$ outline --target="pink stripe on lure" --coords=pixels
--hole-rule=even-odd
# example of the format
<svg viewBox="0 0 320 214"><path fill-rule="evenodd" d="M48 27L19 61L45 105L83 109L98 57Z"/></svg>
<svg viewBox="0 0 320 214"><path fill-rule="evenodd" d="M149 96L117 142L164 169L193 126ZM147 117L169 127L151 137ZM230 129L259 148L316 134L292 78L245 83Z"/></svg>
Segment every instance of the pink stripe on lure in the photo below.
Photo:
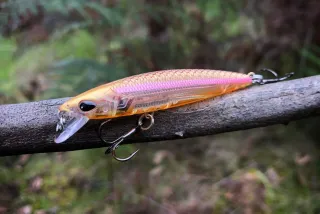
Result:
<svg viewBox="0 0 320 214"><path fill-rule="evenodd" d="M246 78L223 78L203 79L181 80L171 81L161 82L145 83L133 86L125 86L117 88L114 90L118 93L126 93L143 92L161 90L166 90L184 88L190 87L205 86L215 85L230 84L244 84L251 83L252 81L253 80L249 77L244 77Z"/></svg>

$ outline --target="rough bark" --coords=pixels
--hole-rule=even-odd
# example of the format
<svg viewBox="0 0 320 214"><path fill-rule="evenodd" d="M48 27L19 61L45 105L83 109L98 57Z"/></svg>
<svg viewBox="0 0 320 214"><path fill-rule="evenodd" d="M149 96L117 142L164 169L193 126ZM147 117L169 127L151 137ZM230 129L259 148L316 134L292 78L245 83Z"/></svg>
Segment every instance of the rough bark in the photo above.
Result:
<svg viewBox="0 0 320 214"><path fill-rule="evenodd" d="M150 130L143 132L138 132L123 143L135 143L178 139L194 137L267 126L275 124L286 124L291 121L320 115L320 75L311 77L281 82L267 85L255 86L223 96L187 106L165 111L155 112L155 124ZM57 120L57 107L69 98L64 98L28 103L0 105L0 156L48 152L67 151L102 147L107 146L98 139L96 131L101 121L91 121L65 143L57 144L53 142ZM136 125L138 116L131 116L114 120L104 128L107 137L114 138L124 133Z"/></svg>

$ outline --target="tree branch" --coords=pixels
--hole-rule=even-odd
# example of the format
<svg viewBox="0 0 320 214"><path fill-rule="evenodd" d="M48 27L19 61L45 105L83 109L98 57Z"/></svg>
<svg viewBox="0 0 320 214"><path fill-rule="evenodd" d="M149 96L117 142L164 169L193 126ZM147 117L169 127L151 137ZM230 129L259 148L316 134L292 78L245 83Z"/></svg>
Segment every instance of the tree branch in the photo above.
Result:
<svg viewBox="0 0 320 214"><path fill-rule="evenodd" d="M216 134L220 133L266 126L276 124L283 124L300 119L320 115L320 75L311 77L287 81L261 86L255 86L223 96L187 106L165 111L155 112L155 124L149 131L139 132L124 142L127 143L134 143L177 139ZM67 98L28 103L4 105L0 106L0 156L34 153L65 151L102 147L106 146L97 137L96 131L101 121L91 121L65 143L57 144L53 142L57 120L57 109ZM125 133L136 125L138 116L116 119L104 128L107 137L115 138Z"/></svg>

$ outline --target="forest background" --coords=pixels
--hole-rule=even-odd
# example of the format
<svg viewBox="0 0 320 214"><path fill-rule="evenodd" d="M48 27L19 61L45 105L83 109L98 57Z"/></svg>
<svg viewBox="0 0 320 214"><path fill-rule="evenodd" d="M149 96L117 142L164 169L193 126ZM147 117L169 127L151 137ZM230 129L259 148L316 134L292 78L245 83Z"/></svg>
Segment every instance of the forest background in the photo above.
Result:
<svg viewBox="0 0 320 214"><path fill-rule="evenodd" d="M295 71L294 79L320 74L320 29L317 25L320 21L320 2L315 0L134 0L0 0L0 104L27 102L38 100L73 96L98 85L127 76L150 71L177 68L199 68L227 70L246 73L265 67L271 68L282 74ZM193 213L320 213L320 152L319 118L311 118L288 124L183 140L121 146L121 154L127 154L141 147L139 154L129 162L119 163L104 155L104 149L97 149L59 153L13 156L0 158L0 213L40 214L51 213L176 213L180 214Z"/></svg>

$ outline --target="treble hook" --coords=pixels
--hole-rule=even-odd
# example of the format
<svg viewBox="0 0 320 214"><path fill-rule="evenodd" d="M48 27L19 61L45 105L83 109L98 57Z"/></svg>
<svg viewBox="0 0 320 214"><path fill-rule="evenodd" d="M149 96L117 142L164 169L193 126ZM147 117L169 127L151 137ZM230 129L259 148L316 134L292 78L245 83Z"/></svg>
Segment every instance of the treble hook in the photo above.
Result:
<svg viewBox="0 0 320 214"><path fill-rule="evenodd" d="M252 72L251 71L248 75L252 78L252 82L255 83L262 84L260 85L271 83L282 81L294 75L294 72L288 73L284 76L280 78L278 78L278 74L274 71L270 69L264 68L262 69L260 69L260 71L265 72L269 72L275 76L277 78L273 79L264 79L264 77L262 75L256 74Z"/></svg>
<svg viewBox="0 0 320 214"><path fill-rule="evenodd" d="M124 140L128 137L135 133L138 129L144 130L148 130L149 129L153 126L154 122L153 111L151 114L147 113L141 115L138 121L138 125L125 134L121 136L115 140L111 142L109 142L105 140L100 136L102 136L101 131L102 133L102 126L111 121L111 119L107 120L100 124L98 132L99 138L104 142L111 145L105 152L105 154L112 153L112 156L117 160L122 162L130 160L139 150L139 149L134 152L129 156L126 158L121 158L117 157L116 152L116 150L123 141ZM150 120L150 124L146 127L143 126L143 119L148 119Z"/></svg>

